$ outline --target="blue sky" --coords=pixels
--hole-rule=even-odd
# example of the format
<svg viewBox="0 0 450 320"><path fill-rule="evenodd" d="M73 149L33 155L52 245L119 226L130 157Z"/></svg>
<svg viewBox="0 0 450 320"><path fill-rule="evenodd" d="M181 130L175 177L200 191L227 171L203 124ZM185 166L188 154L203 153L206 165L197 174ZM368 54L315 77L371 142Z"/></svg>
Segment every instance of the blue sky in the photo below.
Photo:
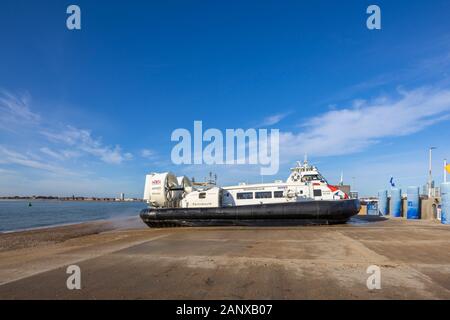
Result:
<svg viewBox="0 0 450 320"><path fill-rule="evenodd" d="M169 170L201 179L211 170L217 172L221 184L261 181L259 167L246 165L226 166L174 166L170 159L170 152L175 143L170 141L170 134L177 128L193 129L193 120L202 120L204 128L275 128L280 130L281 165L279 173L263 180L285 179L289 168L306 152L330 182L337 183L342 170L345 179L364 195L375 194L378 189L386 188L391 174L399 186L420 185L426 182L428 147L434 144L435 181L442 182L442 160L450 156L450 3L446 1L194 1L17 1L2 1L0 6L0 195L20 194L117 196L122 191L128 196L142 197L144 177L148 172ZM82 14L82 30L70 31L66 28L66 7L71 4L79 4ZM370 31L366 27L366 9L372 3L381 7L382 29Z"/></svg>

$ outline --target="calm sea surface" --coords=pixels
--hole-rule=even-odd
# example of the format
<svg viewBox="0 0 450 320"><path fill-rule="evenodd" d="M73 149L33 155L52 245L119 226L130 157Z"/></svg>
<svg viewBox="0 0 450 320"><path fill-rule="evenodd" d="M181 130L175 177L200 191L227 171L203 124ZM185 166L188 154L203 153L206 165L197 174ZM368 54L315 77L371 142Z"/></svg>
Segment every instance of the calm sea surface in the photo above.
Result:
<svg viewBox="0 0 450 320"><path fill-rule="evenodd" d="M98 202L76 201L64 201L42 200L28 201L0 200L0 232L26 229L82 222L86 221L99 220L123 217L138 216L141 209L145 208L146 204L142 202Z"/></svg>

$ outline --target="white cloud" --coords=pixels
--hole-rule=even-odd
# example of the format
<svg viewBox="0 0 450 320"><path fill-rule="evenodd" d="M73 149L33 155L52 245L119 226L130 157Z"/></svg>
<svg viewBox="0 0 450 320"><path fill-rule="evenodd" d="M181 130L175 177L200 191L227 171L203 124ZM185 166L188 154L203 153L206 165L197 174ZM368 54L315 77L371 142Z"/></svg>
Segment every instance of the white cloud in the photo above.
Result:
<svg viewBox="0 0 450 320"><path fill-rule="evenodd" d="M44 148L40 148L40 151L45 154L50 156L59 160L64 160L65 157L61 154L50 149L46 147L42 147Z"/></svg>
<svg viewBox="0 0 450 320"><path fill-rule="evenodd" d="M141 151L141 155L142 157L150 159L151 158L155 155L154 151L147 149L142 149Z"/></svg>
<svg viewBox="0 0 450 320"><path fill-rule="evenodd" d="M18 127L25 125L36 124L40 121L40 116L37 114L32 112L29 107L30 100L30 96L26 94L19 96L15 96L8 92L4 90L0 90L0 128L5 130L12 131L17 131Z"/></svg>
<svg viewBox="0 0 450 320"><path fill-rule="evenodd" d="M16 171L12 170L11 170L0 168L0 174L6 175L7 174L16 174Z"/></svg>
<svg viewBox="0 0 450 320"><path fill-rule="evenodd" d="M120 146L117 145L113 147L104 145L100 139L96 139L91 136L91 132L88 130L76 128L72 126L68 126L63 131L57 132L52 132L45 130L41 131L42 134L54 142L62 143L69 146L74 147L78 150L99 158L103 161L110 164L119 164L126 160L129 160L133 158L132 153L122 153Z"/></svg>
<svg viewBox="0 0 450 320"><path fill-rule="evenodd" d="M361 151L374 144L378 143L384 138L409 135L418 132L431 125L449 118L450 114L450 90L442 89L421 88L415 90L399 92L400 97L396 99L385 97L380 97L371 101L355 100L351 107L330 111L307 120L302 125L303 130L297 133L291 132L280 133L280 149L286 160L299 157L305 153L309 153L315 156L328 156L348 154Z"/></svg>
<svg viewBox="0 0 450 320"><path fill-rule="evenodd" d="M65 157L63 158L69 159L76 158L81 156L80 152L73 150L61 150L60 153Z"/></svg>
<svg viewBox="0 0 450 320"><path fill-rule="evenodd" d="M278 123L289 115L292 112L288 112L284 113L281 113L272 115L265 118L260 125L261 127L266 126L270 126L274 125Z"/></svg>
<svg viewBox="0 0 450 320"><path fill-rule="evenodd" d="M100 138L94 138L89 130L79 129L69 125L65 126L63 130L50 123L46 123L39 114L32 112L30 108L31 97L27 94L21 96L14 95L4 90L0 90L0 129L16 133L28 127L42 134L52 142L61 143L67 146L61 150L54 150L47 146L40 148L40 152L48 156L52 159L62 161L77 157L86 154L96 157L109 164L119 164L126 160L134 159L132 153L122 153L121 147L117 145L113 146L104 145Z"/></svg>
<svg viewBox="0 0 450 320"><path fill-rule="evenodd" d="M9 164L18 165L30 168L43 170L54 173L58 174L69 175L74 174L62 167L58 166L42 161L38 160L34 158L29 155L17 152L9 149L3 146L0 146L0 163L5 164Z"/></svg>
<svg viewBox="0 0 450 320"><path fill-rule="evenodd" d="M132 154L128 152L129 153L125 153L124 156L124 158L127 160L132 160L134 158L133 154Z"/></svg>
<svg viewBox="0 0 450 320"><path fill-rule="evenodd" d="M66 160L73 158L79 157L80 156L80 152L71 150L62 150L56 151L51 149L47 147L43 147L39 149L42 153L61 161Z"/></svg>

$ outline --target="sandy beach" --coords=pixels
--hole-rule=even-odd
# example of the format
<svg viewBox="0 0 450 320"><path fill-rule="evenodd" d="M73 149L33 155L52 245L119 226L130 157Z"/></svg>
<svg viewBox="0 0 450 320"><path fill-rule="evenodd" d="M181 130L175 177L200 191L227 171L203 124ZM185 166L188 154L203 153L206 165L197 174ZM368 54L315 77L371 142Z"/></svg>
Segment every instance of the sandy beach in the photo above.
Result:
<svg viewBox="0 0 450 320"><path fill-rule="evenodd" d="M74 225L0 234L0 299L450 299L450 229L435 222L392 219L374 221L363 215L356 224L328 226L174 228L148 229L137 217L112 221L97 221ZM74 264L81 268L82 290L68 290L66 286L67 277L66 268ZM366 283L369 274L365 272L371 264L381 268L381 290L368 290Z"/></svg>
<svg viewBox="0 0 450 320"><path fill-rule="evenodd" d="M125 218L119 219L94 221L67 225L38 228L28 230L0 233L0 252L16 249L35 247L63 242L70 239L96 234L107 231L116 230L126 228L143 228L144 226L138 218L135 217L131 218Z"/></svg>

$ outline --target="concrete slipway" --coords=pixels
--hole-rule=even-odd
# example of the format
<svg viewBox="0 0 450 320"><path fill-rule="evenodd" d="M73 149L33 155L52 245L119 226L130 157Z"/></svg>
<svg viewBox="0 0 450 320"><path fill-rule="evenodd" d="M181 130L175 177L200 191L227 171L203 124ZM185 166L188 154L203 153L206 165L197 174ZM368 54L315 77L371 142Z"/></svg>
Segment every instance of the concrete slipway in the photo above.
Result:
<svg viewBox="0 0 450 320"><path fill-rule="evenodd" d="M44 229L41 240L31 245L18 245L21 234L0 235L0 243L7 244L0 248L0 299L7 299L169 299L450 299L450 227L431 221L408 221L401 218L381 220L377 217L357 216L351 224L330 226L240 227L179 228L153 229L137 226L59 238L57 229ZM81 269L82 290L67 290L66 267L76 263ZM369 275L365 272L370 264L381 267L381 289L369 290L365 284Z"/></svg>

